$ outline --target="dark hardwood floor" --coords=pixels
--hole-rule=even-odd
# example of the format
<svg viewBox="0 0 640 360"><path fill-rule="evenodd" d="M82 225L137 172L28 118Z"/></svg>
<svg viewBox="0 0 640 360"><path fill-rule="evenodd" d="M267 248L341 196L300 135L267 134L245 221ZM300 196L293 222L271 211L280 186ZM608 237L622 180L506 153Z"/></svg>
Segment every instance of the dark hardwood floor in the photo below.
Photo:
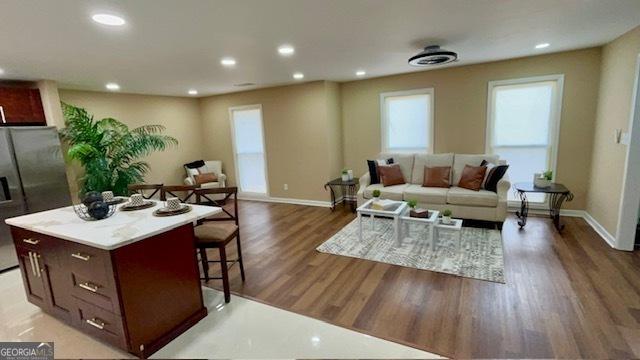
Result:
<svg viewBox="0 0 640 360"><path fill-rule="evenodd" d="M335 213L325 208L242 201L240 205L240 223L247 279L243 285L237 268L231 269L231 289L236 294L341 326L446 356L460 358L640 358L640 254L612 250L581 218L563 218L566 227L561 237L548 218L531 217L524 231L519 231L513 215L508 219L503 228L506 285L316 252L315 248L352 220L354 215L340 208ZM210 281L209 286L221 288L219 281ZM230 256L234 256L234 246L230 244Z"/></svg>

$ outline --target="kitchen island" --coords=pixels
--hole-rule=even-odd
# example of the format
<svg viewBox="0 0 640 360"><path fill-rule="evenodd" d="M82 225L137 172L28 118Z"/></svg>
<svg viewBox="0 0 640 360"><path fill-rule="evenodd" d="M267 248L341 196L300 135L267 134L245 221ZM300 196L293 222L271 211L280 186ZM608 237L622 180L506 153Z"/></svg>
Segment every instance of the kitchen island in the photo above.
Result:
<svg viewBox="0 0 640 360"><path fill-rule="evenodd" d="M79 219L71 206L8 219L18 258L28 301L38 306L47 313L73 326L83 332L141 357L147 357L208 315L203 303L194 243L194 223L198 220L221 212L221 208L193 205L192 211L181 215L166 217L155 217L151 213L162 205L160 201L153 208L135 211L117 211L112 217L98 221L86 221Z"/></svg>

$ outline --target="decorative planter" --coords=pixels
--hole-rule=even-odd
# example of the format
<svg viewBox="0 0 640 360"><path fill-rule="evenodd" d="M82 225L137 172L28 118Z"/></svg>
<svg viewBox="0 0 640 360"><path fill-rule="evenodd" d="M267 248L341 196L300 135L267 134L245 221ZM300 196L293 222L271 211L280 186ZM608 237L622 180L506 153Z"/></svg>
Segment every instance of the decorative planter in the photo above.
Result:
<svg viewBox="0 0 640 360"><path fill-rule="evenodd" d="M350 179L349 180L349 175L347 174L342 174L341 177L342 181L349 181Z"/></svg>
<svg viewBox="0 0 640 360"><path fill-rule="evenodd" d="M550 187L551 183L551 181L544 178L537 178L535 179L534 180L534 186L540 188L546 188Z"/></svg>
<svg viewBox="0 0 640 360"><path fill-rule="evenodd" d="M442 223L445 224L450 224L452 223L452 219L451 216L442 216Z"/></svg>

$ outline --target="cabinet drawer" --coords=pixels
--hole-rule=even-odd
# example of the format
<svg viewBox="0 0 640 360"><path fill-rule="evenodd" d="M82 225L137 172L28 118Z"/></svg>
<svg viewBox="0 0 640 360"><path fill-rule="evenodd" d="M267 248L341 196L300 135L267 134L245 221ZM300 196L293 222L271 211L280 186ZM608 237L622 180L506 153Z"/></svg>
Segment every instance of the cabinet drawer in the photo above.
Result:
<svg viewBox="0 0 640 360"><path fill-rule="evenodd" d="M45 235L33 232L20 228L15 227L11 227L11 231L14 242L17 247L25 248L29 250L36 251L41 251L47 243L48 237Z"/></svg>
<svg viewBox="0 0 640 360"><path fill-rule="evenodd" d="M120 314L120 310L116 290L112 283L102 283L93 279L75 273L71 273L73 284L72 295L75 297L114 313Z"/></svg>
<svg viewBox="0 0 640 360"><path fill-rule="evenodd" d="M108 251L70 242L68 242L63 248L60 256L64 257L69 265L69 268L73 274L80 276L109 288L114 288L114 279L110 256Z"/></svg>
<svg viewBox="0 0 640 360"><path fill-rule="evenodd" d="M127 344L124 330L123 319L118 315L95 306L79 299L76 299L76 309L74 322L82 331L123 349L127 350Z"/></svg>

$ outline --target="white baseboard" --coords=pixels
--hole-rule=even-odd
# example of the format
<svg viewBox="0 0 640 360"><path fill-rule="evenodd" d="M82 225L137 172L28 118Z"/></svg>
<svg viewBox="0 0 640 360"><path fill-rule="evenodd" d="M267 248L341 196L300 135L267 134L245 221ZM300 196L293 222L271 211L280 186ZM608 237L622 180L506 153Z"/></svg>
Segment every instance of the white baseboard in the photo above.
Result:
<svg viewBox="0 0 640 360"><path fill-rule="evenodd" d="M238 200L245 200L266 202L281 203L291 204L312 206L323 207L331 208L331 203L327 201L308 200L304 199L285 198L264 196L256 196L238 195Z"/></svg>
<svg viewBox="0 0 640 360"><path fill-rule="evenodd" d="M585 210L581 210L561 209L561 216L576 217L583 218L606 243L610 246L615 249L615 237L610 234L602 225ZM540 215L544 215L548 216L549 211L544 209L529 209L529 214ZM515 212L519 210L519 208L509 208L508 211L511 212Z"/></svg>
<svg viewBox="0 0 640 360"><path fill-rule="evenodd" d="M614 236L609 233L600 223L587 212L585 210L584 214L585 214L583 218L612 248L616 248L615 245L616 241Z"/></svg>

